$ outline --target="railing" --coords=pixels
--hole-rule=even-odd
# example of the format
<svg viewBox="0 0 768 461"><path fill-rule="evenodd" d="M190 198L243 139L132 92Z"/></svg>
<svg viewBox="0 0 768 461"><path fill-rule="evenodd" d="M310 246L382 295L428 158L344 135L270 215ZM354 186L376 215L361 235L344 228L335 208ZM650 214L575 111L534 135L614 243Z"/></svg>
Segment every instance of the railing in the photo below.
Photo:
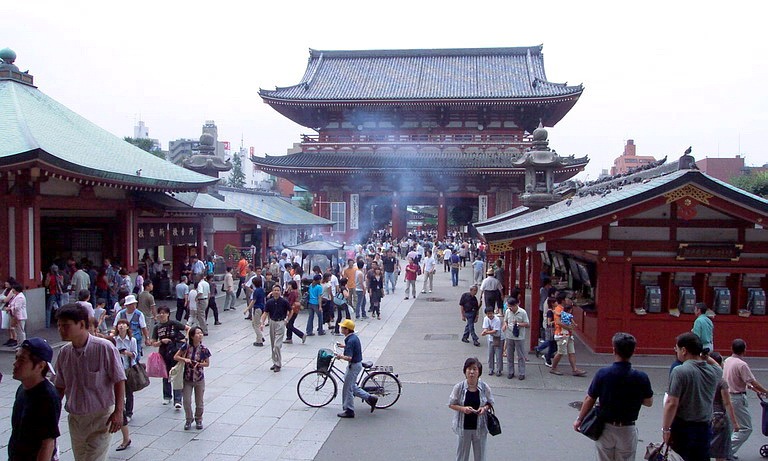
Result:
<svg viewBox="0 0 768 461"><path fill-rule="evenodd" d="M450 134L356 134L346 135L340 134L328 135L324 134L310 135L302 135L302 144L308 144L317 146L328 145L335 146L347 144L357 145L398 144L417 144L421 145L430 144L493 144L516 147L528 147L532 141L531 136L527 135L523 136L513 135L482 133Z"/></svg>

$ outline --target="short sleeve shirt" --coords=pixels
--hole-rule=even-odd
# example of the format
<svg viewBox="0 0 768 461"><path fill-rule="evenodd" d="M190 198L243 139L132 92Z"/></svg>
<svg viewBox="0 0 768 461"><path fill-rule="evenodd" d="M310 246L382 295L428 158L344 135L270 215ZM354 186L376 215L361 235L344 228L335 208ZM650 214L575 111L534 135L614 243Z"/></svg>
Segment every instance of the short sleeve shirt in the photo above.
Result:
<svg viewBox="0 0 768 461"><path fill-rule="evenodd" d="M178 283L175 288L176 294L176 298L179 299L183 299L188 295L190 290L188 285L184 283Z"/></svg>
<svg viewBox="0 0 768 461"><path fill-rule="evenodd" d="M190 359L194 362L201 362L211 357L210 351L202 344L195 347L188 344L183 344L180 349L182 353L182 357ZM184 373L184 381L197 382L204 380L204 367L195 367L191 365L185 364Z"/></svg>
<svg viewBox="0 0 768 461"><path fill-rule="evenodd" d="M460 306L462 306L464 312L467 313L472 312L477 313L479 310L479 304L476 296L474 296L468 292L463 294L459 302Z"/></svg>
<svg viewBox="0 0 768 461"><path fill-rule="evenodd" d="M360 341L356 334L352 333L345 337L345 342L344 355L350 357L351 357L350 363L357 363L362 361L362 349Z"/></svg>
<svg viewBox="0 0 768 461"><path fill-rule="evenodd" d="M492 343L494 336L500 336L501 330L501 319L498 315L494 315L493 319L488 318L486 314L483 320L483 329L496 330L494 331L498 332L492 335L488 335L488 340L489 344Z"/></svg>
<svg viewBox="0 0 768 461"><path fill-rule="evenodd" d="M13 407L11 422L12 430L8 445L8 460L13 461L23 461L36 459L42 440L59 438L60 433L58 424L61 412L61 400L53 384L49 380L45 379L37 385L29 389L19 385Z"/></svg>
<svg viewBox="0 0 768 461"><path fill-rule="evenodd" d="M710 365L703 361L687 360L681 365L673 369L670 375L668 395L679 398L679 404L676 417L688 422L710 422L712 414L712 404L718 383L722 378L722 370L716 365Z"/></svg>
<svg viewBox="0 0 768 461"><path fill-rule="evenodd" d="M606 421L627 423L637 420L640 408L644 400L653 397L653 392L649 378L644 372L632 369L630 362L615 362L611 366L598 370L588 390L588 395L594 399L599 399L601 407L601 415Z"/></svg>
<svg viewBox="0 0 768 461"><path fill-rule="evenodd" d="M276 299L271 297L266 303L266 306L264 312L266 312L271 320L276 321L280 321L285 320L290 309L290 305L286 299L281 297Z"/></svg>
<svg viewBox="0 0 768 461"><path fill-rule="evenodd" d="M731 392L736 393L742 393L747 391L747 384L755 380L755 377L747 364L739 355L733 355L725 359L723 366L723 376L726 381Z"/></svg>

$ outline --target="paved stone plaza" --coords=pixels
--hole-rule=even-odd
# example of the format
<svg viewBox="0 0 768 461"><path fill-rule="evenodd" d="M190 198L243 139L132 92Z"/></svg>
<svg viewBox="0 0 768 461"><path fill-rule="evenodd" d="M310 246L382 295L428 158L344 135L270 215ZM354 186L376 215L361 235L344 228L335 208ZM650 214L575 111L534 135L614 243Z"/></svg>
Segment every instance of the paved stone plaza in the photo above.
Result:
<svg viewBox="0 0 768 461"><path fill-rule="evenodd" d="M211 367L206 370L204 430L183 431L183 412L162 404L160 380L153 379L150 387L136 394L134 417L130 424L132 444L127 451L110 453L110 459L155 460L259 460L395 460L450 459L455 456L455 440L450 428L452 413L446 406L451 387L462 378L461 367L465 358L473 355L486 362L487 350L485 340L480 348L459 341L463 327L456 301L469 285L471 269L463 268L459 287L451 287L449 273L436 273L434 294L419 294L416 300L403 300L402 280L395 295L386 296L382 303L382 320L368 319L357 322L366 360L393 366L403 382L403 396L392 408L371 413L357 398L357 418L340 421L336 415L342 405L340 395L328 407L317 409L306 407L296 396L296 382L303 373L314 368L317 349L330 346L336 337L331 335L308 337L306 344L283 345L284 365L280 373L271 373L270 347L256 348L252 344L255 339L250 323L242 320L241 308L221 314L222 326L210 326L210 336L203 342L212 350ZM525 381L503 377L483 377L493 390L504 434L488 439L489 459L543 459L559 453L575 460L595 459L591 441L573 432L571 424L577 413L569 404L581 400L595 370L613 360L609 355L593 354L577 347L578 366L590 372L586 378L551 375L541 361L530 355ZM674 336L681 332L670 332L670 357L642 356L642 343L633 364L650 374L655 394L654 407L642 409L638 424L641 446L660 440L661 400L666 385ZM4 452L10 432L10 415L17 382L11 378L12 353L0 353L0 370L5 376L0 387L0 448ZM759 447L767 440L760 434L760 403L753 394L748 397L756 430L739 454L741 460L757 460ZM65 414L60 425L62 432L59 442L63 460L72 460ZM748 359L760 382L768 382L768 359ZM43 333L53 344L61 343L54 329ZM306 325L306 314L302 313L296 325L303 330ZM731 339L716 337L718 349ZM113 449L120 443L120 435L113 436ZM638 450L638 459L642 459L643 448Z"/></svg>

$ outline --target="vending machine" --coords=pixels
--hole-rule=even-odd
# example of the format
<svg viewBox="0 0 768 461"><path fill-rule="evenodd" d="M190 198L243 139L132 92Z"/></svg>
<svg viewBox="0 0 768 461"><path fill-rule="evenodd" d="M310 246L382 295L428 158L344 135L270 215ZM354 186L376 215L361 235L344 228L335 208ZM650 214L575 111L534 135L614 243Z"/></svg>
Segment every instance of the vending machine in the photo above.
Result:
<svg viewBox="0 0 768 461"><path fill-rule="evenodd" d="M713 309L716 314L731 314L731 297L730 290L725 287L714 287L714 294Z"/></svg>
<svg viewBox="0 0 768 461"><path fill-rule="evenodd" d="M766 311L766 296L765 291L761 288L748 288L748 300L746 309L754 315L765 315Z"/></svg>
<svg viewBox="0 0 768 461"><path fill-rule="evenodd" d="M659 286L645 286L645 298L643 308L649 313L661 313L661 290Z"/></svg>
<svg viewBox="0 0 768 461"><path fill-rule="evenodd" d="M696 293L695 288L691 287L679 287L679 299L677 307L681 313L689 314L693 314L695 309L696 297Z"/></svg>

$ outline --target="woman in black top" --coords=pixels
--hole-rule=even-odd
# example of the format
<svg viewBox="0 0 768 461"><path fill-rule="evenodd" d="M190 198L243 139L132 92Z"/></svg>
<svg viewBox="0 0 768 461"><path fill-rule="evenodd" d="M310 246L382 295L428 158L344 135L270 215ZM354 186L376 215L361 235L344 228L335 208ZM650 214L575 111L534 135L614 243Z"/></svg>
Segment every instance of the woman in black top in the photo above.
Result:
<svg viewBox="0 0 768 461"><path fill-rule="evenodd" d="M368 288L371 306L371 316L380 319L380 310L381 300L384 295L383 291L384 279L382 272L380 268L376 268L373 276L369 279Z"/></svg>
<svg viewBox="0 0 768 461"><path fill-rule="evenodd" d="M479 379L482 372L482 363L476 358L468 358L465 362L463 370L466 379L456 384L452 391L449 402L449 408L455 411L452 427L458 438L457 461L468 461L471 448L475 461L485 461L486 442L488 431L486 423L486 412L493 406L494 402L490 388L485 382Z"/></svg>

